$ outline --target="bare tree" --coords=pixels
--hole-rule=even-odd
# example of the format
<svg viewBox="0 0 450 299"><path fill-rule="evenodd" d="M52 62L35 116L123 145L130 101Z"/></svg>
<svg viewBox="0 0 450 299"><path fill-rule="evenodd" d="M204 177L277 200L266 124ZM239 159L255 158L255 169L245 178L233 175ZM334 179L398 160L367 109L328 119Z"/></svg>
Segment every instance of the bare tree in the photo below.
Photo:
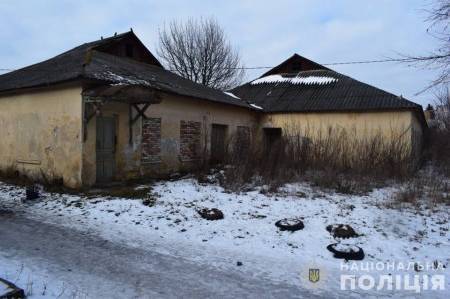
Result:
<svg viewBox="0 0 450 299"><path fill-rule="evenodd" d="M232 47L230 43L227 39L224 32L215 19L210 18L197 20L191 19L184 23L173 21L163 27L159 32L159 41L158 54L168 68L183 77L205 85L211 87L225 90L236 86L241 83L244 75L244 71L238 51Z"/></svg>
<svg viewBox="0 0 450 299"><path fill-rule="evenodd" d="M433 165L434 165L437 170L441 171L448 176L450 176L450 154L449 156L450 148L450 90L448 86L446 87L439 88L435 94L436 98L435 103L435 108L432 112L432 118L429 123L429 130L427 136L428 141L427 152Z"/></svg>
<svg viewBox="0 0 450 299"><path fill-rule="evenodd" d="M435 93L435 102L434 117L438 123L439 129L445 130L449 132L448 137L450 137L450 87L444 87L440 89Z"/></svg>
<svg viewBox="0 0 450 299"><path fill-rule="evenodd" d="M438 70L439 74L423 91L429 90L430 88L442 86L446 87L450 82L450 0L433 0L430 8L425 10L428 16L426 20L430 25L426 31L440 42L440 46L434 51L426 55L418 56L413 56L405 55L407 63L411 63L420 66L424 66L428 68Z"/></svg>

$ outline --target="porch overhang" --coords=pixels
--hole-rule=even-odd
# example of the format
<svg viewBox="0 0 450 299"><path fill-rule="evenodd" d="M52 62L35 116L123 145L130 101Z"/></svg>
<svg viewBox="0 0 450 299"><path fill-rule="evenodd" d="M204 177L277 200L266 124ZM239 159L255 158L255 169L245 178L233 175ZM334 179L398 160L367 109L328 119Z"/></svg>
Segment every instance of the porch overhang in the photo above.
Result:
<svg viewBox="0 0 450 299"><path fill-rule="evenodd" d="M154 89L149 87L134 85L114 84L116 85L105 85L97 87L85 89L82 94L86 102L121 102L131 104L143 104L147 103L152 104L160 103L162 99L159 93Z"/></svg>
<svg viewBox="0 0 450 299"><path fill-rule="evenodd" d="M102 106L109 102L118 102L128 104L129 108L129 143L132 144L132 137L133 133L132 128L133 124L140 118L146 118L145 113L150 105L161 103L162 97L158 91L150 87L135 85L116 84L112 85L104 85L85 89L82 93L83 101L85 105L83 123L84 121L84 140L86 140L87 133L86 129L87 125L92 118L97 115L101 115ZM133 110L135 110L135 115L133 115Z"/></svg>

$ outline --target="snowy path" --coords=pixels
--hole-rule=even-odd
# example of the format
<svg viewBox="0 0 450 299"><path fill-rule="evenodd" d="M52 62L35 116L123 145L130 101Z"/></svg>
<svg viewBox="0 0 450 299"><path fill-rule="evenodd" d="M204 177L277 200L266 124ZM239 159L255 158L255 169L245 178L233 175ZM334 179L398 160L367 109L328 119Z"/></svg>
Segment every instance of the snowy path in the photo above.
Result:
<svg viewBox="0 0 450 299"><path fill-rule="evenodd" d="M299 297L314 298L312 294L295 286L246 276L241 272L230 272L199 264L174 256L158 253L150 248L133 248L99 238L79 231L26 218L26 215L17 214L13 216L0 216L0 265L2 260L18 260L27 268L35 268L39 271L48 273L50 279L66 282L67 290L62 289L62 298L171 298L175 297L194 298L217 297L224 298L294 298ZM43 292L36 285L34 295ZM58 296L48 292L44 297ZM49 286L53 282L48 280Z"/></svg>

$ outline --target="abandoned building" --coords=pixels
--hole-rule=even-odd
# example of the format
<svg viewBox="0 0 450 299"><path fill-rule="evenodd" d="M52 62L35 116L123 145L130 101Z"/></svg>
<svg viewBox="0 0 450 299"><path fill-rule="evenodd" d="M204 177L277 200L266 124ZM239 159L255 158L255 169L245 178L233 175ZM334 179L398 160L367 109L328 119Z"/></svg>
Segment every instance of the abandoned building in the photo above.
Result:
<svg viewBox="0 0 450 299"><path fill-rule="evenodd" d="M84 44L50 59L0 76L0 170L16 172L38 180L50 181L61 180L68 187L77 188L115 180L125 180L143 176L162 176L175 172L190 170L205 159L220 160L226 150L226 139L235 134L249 138L275 139L287 133L290 126L308 127L316 132L331 126L355 129L357 136L365 136L376 131L388 136L393 129L401 131L411 142L421 140L426 125L421 106L407 100L340 74L298 55L293 56L257 79L227 92L212 89L183 78L165 69L131 30L126 33Z"/></svg>
<svg viewBox="0 0 450 299"><path fill-rule="evenodd" d="M397 138L404 138L414 151L420 151L426 123L422 107L415 103L359 81L329 69L297 54L292 56L257 79L236 88L230 91L235 95L259 107L264 111L259 120L260 127L273 135L288 134L299 134L313 138L326 135L334 127L333 135L338 131L346 131L347 134L360 139L369 139L379 134L386 140Z"/></svg>

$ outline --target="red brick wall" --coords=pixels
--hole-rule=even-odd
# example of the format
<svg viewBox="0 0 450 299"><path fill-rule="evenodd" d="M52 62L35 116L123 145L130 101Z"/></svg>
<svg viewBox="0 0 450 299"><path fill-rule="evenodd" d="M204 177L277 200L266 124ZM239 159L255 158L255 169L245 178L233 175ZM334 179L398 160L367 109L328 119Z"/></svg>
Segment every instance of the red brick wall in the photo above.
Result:
<svg viewBox="0 0 450 299"><path fill-rule="evenodd" d="M185 161L188 160L194 160L199 159L200 155L201 139L201 123L193 121L180 121L180 153L181 159Z"/></svg>
<svg viewBox="0 0 450 299"><path fill-rule="evenodd" d="M149 163L161 162L161 118L148 118L142 120L142 151L141 160L142 164Z"/></svg>

